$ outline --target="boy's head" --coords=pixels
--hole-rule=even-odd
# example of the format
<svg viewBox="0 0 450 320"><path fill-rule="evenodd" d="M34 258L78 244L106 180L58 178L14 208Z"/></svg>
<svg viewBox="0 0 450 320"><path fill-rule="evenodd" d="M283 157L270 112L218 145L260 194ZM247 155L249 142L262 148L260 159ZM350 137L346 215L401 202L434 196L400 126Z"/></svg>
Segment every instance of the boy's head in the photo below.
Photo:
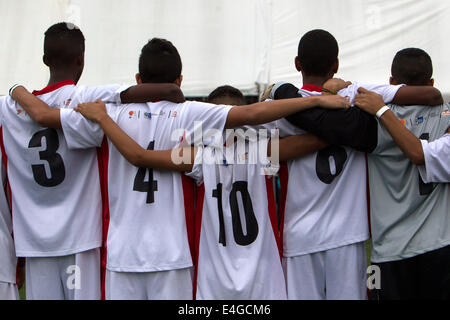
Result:
<svg viewBox="0 0 450 320"><path fill-rule="evenodd" d="M338 59L339 50L337 41L330 33L324 30L317 29L307 32L301 39L298 48L298 55L295 59L295 63L297 70L307 76L325 77L330 78L338 71L339 64Z"/></svg>
<svg viewBox="0 0 450 320"><path fill-rule="evenodd" d="M153 38L143 47L139 61L139 74L136 75L136 79L138 83L174 83L181 87L182 77L181 73L182 71L182 63L181 58L176 48L171 42L164 39Z"/></svg>
<svg viewBox="0 0 450 320"><path fill-rule="evenodd" d="M211 93L208 98L208 102L214 104L231 105L236 106L245 105L246 101L241 91L231 86L226 85L219 87L212 92Z"/></svg>
<svg viewBox="0 0 450 320"><path fill-rule="evenodd" d="M57 69L69 70L67 69L79 71L79 78L84 68L85 38L80 29L76 26L70 23L62 22L63 23L58 23L52 26L45 32L44 47L44 54L43 61L50 69L59 70Z"/></svg>
<svg viewBox="0 0 450 320"><path fill-rule="evenodd" d="M433 69L432 62L430 57L424 50L416 48L408 48L402 50L397 53L393 61L391 72L392 76L390 80L390 84L404 84L412 86L417 85L424 86L428 85L433 86L435 81L432 79Z"/></svg>

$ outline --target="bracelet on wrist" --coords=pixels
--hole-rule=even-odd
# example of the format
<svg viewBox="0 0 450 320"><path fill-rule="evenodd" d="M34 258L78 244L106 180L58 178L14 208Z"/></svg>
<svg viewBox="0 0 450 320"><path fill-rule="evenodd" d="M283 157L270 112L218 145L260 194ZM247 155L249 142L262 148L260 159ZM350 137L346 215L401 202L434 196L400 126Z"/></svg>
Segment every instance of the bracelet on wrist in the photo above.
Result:
<svg viewBox="0 0 450 320"><path fill-rule="evenodd" d="M321 91L324 93L329 93L335 95L337 95L337 93L338 92L334 91L324 88L323 87Z"/></svg>
<svg viewBox="0 0 450 320"><path fill-rule="evenodd" d="M387 106L383 106L376 114L376 116L379 120L385 112L391 109Z"/></svg>
<svg viewBox="0 0 450 320"><path fill-rule="evenodd" d="M9 91L9 96L13 97L12 96L12 94L15 89L20 86L23 86L19 84L16 84L12 86Z"/></svg>

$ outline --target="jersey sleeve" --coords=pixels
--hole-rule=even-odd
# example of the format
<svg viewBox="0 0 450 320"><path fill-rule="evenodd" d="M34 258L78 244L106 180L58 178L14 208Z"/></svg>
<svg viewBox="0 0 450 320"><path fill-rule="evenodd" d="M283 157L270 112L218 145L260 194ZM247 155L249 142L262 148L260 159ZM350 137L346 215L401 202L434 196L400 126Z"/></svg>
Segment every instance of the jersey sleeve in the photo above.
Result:
<svg viewBox="0 0 450 320"><path fill-rule="evenodd" d="M0 128L3 124L3 119L4 111L6 108L6 97L0 97Z"/></svg>
<svg viewBox="0 0 450 320"><path fill-rule="evenodd" d="M60 110L60 118L63 131L67 144L70 149L87 149L101 146L104 137L104 133L100 126L96 123L86 119L79 113L71 109L64 108Z"/></svg>
<svg viewBox="0 0 450 320"><path fill-rule="evenodd" d="M195 180L197 184L197 185L201 185L203 182L203 154L204 148L201 146L197 148L197 151L194 162L191 172L185 173L185 175Z"/></svg>
<svg viewBox="0 0 450 320"><path fill-rule="evenodd" d="M197 145L197 146L203 143L203 137L208 134L208 130L215 130L219 133L223 132L228 118L228 114L233 107L231 106L207 104L206 103L190 102L182 112L186 112L185 116L180 115L181 119L181 128L184 128L191 137L191 144ZM201 132L204 134L199 134Z"/></svg>
<svg viewBox="0 0 450 320"><path fill-rule="evenodd" d="M348 87L340 91L339 90L339 95L350 98L352 104L353 106L355 98L358 94L358 89L362 87L367 90L374 92L382 96L384 102L387 104L391 103L396 95L399 89L405 85L389 85L381 84L383 85L369 84L362 84L355 82Z"/></svg>
<svg viewBox="0 0 450 320"><path fill-rule="evenodd" d="M419 171L422 178L425 183L430 183L434 182L449 183L450 181L450 134L446 134L446 135L439 139L432 142L421 140L422 145L425 159L425 166L419 166Z"/></svg>
<svg viewBox="0 0 450 320"><path fill-rule="evenodd" d="M103 85L105 86L87 87L82 87L82 99L81 103L94 102L98 100L101 100L106 103L117 104L121 104L121 93L131 87L131 85Z"/></svg>

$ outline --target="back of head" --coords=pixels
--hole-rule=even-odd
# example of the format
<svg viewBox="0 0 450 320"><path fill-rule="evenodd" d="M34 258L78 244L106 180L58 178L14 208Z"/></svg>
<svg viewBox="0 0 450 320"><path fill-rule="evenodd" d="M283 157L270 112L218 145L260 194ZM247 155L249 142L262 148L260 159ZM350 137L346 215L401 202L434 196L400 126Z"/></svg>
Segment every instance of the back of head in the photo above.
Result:
<svg viewBox="0 0 450 320"><path fill-rule="evenodd" d="M229 85L225 85L217 88L210 94L208 98L208 102L214 104L218 104L238 106L246 104L246 101L241 91Z"/></svg>
<svg viewBox="0 0 450 320"><path fill-rule="evenodd" d="M77 59L84 58L85 46L85 39L83 34L79 28L73 24L64 22L58 23L52 26L45 32L44 47L44 61L49 67L58 68L71 66L77 62Z"/></svg>
<svg viewBox="0 0 450 320"><path fill-rule="evenodd" d="M392 72L392 79L396 84L417 85L430 85L432 80L433 68L431 58L424 50L416 48L409 48L401 50L397 53L393 61L391 72Z"/></svg>
<svg viewBox="0 0 450 320"><path fill-rule="evenodd" d="M318 29L307 32L301 39L298 48L298 61L300 64L304 73L309 76L319 76L324 77L328 75L337 61L339 52L338 44L335 38L328 31Z"/></svg>
<svg viewBox="0 0 450 320"><path fill-rule="evenodd" d="M153 38L143 47L139 61L139 73L143 83L173 83L181 76L182 66L181 58L177 50L173 44L165 39Z"/></svg>

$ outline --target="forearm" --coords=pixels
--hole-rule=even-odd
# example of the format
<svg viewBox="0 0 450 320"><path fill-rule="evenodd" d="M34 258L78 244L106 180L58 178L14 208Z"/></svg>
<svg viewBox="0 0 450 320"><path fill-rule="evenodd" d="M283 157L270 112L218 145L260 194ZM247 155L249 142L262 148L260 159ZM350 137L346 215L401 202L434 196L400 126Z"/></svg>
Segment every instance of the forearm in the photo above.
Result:
<svg viewBox="0 0 450 320"><path fill-rule="evenodd" d="M301 98L289 99L258 103L251 105L234 107L229 114L225 128L233 128L245 125L258 125L268 123L293 114L302 111L312 108L318 105L317 97L309 97L307 98Z"/></svg>
<svg viewBox="0 0 450 320"><path fill-rule="evenodd" d="M443 98L441 92L437 89L431 86L405 86L399 89L392 102L393 104L402 105L416 105L435 106L440 105L444 103ZM389 101L385 101L386 103L390 103Z"/></svg>
<svg viewBox="0 0 450 320"><path fill-rule="evenodd" d="M32 94L24 87L20 86L15 89L12 93L12 97L20 106L24 108L28 115L41 126L50 128L61 129L60 113L59 109L52 108L44 102Z"/></svg>
<svg viewBox="0 0 450 320"><path fill-rule="evenodd" d="M121 100L123 104L130 103L141 103L161 101L170 101L176 103L181 103L185 102L185 98L181 90L177 85L168 83L146 83L144 84L140 84L129 88L121 93Z"/></svg>
<svg viewBox="0 0 450 320"><path fill-rule="evenodd" d="M320 108L316 108L292 115L286 118L291 124L317 136L325 140L330 144L346 146L350 147L362 152L372 152L376 147L378 143L378 124L374 117L358 108L353 107L346 110L328 110Z"/></svg>
<svg viewBox="0 0 450 320"><path fill-rule="evenodd" d="M297 135L284 138L279 140L279 161L287 161L297 159L321 150L329 144L327 142L311 134L305 134L303 135Z"/></svg>
<svg viewBox="0 0 450 320"><path fill-rule="evenodd" d="M389 110L382 115L381 121L384 126L388 131L396 143L402 151L411 161L417 165L424 165L425 161L424 156L422 145L419 139L410 132L398 119L393 112Z"/></svg>
<svg viewBox="0 0 450 320"><path fill-rule="evenodd" d="M97 121L107 136L121 154L133 165L140 168L152 168L161 170L180 171L188 171L192 169L192 164L175 164L172 160L172 150L161 151L147 150L143 148L130 137L106 114ZM184 150L183 149L173 151L183 155Z"/></svg>

